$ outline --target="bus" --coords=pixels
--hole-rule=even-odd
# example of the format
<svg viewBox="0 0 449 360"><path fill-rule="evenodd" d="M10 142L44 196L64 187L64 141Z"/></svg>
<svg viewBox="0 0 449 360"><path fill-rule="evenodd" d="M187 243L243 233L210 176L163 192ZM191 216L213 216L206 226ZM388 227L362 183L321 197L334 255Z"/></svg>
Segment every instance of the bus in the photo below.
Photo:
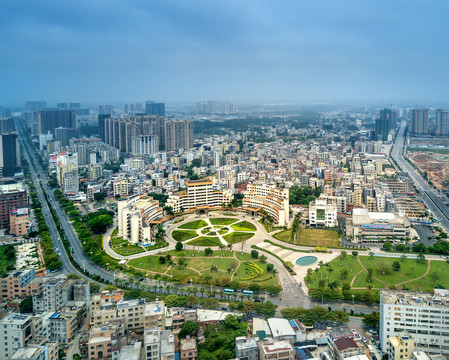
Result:
<svg viewBox="0 0 449 360"><path fill-rule="evenodd" d="M253 291L247 290L245 290L241 293L244 295L248 295L253 296L254 292L253 294Z"/></svg>
<svg viewBox="0 0 449 360"><path fill-rule="evenodd" d="M234 290L227 288L225 288L224 291L225 294L234 294Z"/></svg>

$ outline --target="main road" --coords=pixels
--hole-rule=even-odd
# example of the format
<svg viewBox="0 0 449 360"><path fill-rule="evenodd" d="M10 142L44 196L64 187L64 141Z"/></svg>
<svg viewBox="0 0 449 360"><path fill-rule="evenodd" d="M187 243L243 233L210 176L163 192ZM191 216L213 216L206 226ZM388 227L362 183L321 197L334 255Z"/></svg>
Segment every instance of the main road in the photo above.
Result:
<svg viewBox="0 0 449 360"><path fill-rule="evenodd" d="M404 157L404 134L406 126L406 122L402 122L400 127L394 144L391 153L391 157L395 160L397 164L403 171L408 173L410 177L414 182L418 189L420 189L420 194L424 202L428 208L443 227L447 233L449 230L449 209L446 207L435 193L433 188L416 170Z"/></svg>
<svg viewBox="0 0 449 360"><path fill-rule="evenodd" d="M37 158L25 136L24 130L16 120L16 126L19 132L21 144L25 158L29 164L31 174L36 190L38 198L41 204L44 217L48 226L54 247L58 249L59 256L64 268L69 272L80 273L70 261L58 232L57 228L50 210L50 206L55 210L67 238L70 244L72 256L76 263L83 268L86 273L99 276L105 280L112 283L114 280L114 275L89 260L83 251L82 246L64 212L55 197L52 191L47 191L47 200L44 195L41 183L46 187L48 186L47 178Z"/></svg>

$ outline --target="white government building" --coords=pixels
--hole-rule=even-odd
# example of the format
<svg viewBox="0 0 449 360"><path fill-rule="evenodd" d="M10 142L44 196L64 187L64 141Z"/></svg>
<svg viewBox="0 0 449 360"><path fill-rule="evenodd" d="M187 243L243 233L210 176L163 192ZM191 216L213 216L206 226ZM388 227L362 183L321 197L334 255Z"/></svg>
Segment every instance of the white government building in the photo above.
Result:
<svg viewBox="0 0 449 360"><path fill-rule="evenodd" d="M443 290L435 289L433 294L427 293L407 291L387 290L381 290L380 297L380 338L382 351L387 351L388 347L388 338L395 337L399 332L406 331L414 338L415 346L415 350L438 354L449 355L449 290Z"/></svg>
<svg viewBox="0 0 449 360"><path fill-rule="evenodd" d="M118 200L118 236L123 236L123 239L128 241L133 244L139 243L143 245L149 245L154 243L152 236L156 227L159 225L162 218L162 208L159 207L159 202L146 195L136 195L126 199Z"/></svg>

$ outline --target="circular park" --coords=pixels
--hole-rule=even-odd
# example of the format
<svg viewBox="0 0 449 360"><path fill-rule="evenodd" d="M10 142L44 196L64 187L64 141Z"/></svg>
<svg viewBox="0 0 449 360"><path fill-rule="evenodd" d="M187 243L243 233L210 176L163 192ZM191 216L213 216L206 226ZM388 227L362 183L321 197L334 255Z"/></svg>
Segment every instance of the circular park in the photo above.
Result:
<svg viewBox="0 0 449 360"><path fill-rule="evenodd" d="M250 239L255 235L256 229L255 225L247 221L235 218L219 217L209 218L191 221L178 226L171 235L175 241L185 243L185 245L199 247L221 247L243 242Z"/></svg>

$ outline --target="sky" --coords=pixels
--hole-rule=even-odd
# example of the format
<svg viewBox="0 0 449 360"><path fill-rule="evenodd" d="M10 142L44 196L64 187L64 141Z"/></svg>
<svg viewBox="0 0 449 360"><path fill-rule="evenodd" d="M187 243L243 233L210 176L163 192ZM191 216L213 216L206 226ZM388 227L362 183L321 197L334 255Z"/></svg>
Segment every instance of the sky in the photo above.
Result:
<svg viewBox="0 0 449 360"><path fill-rule="evenodd" d="M240 102L383 102L387 103L414 102L447 102L449 91L449 2L445 0L422 1L382 0L331 0L295 1L233 0L220 1L208 0L155 0L137 1L93 0L59 1L0 0L0 104L22 104L27 100L46 100L50 102L78 101L90 104L152 100L174 102L212 100Z"/></svg>

